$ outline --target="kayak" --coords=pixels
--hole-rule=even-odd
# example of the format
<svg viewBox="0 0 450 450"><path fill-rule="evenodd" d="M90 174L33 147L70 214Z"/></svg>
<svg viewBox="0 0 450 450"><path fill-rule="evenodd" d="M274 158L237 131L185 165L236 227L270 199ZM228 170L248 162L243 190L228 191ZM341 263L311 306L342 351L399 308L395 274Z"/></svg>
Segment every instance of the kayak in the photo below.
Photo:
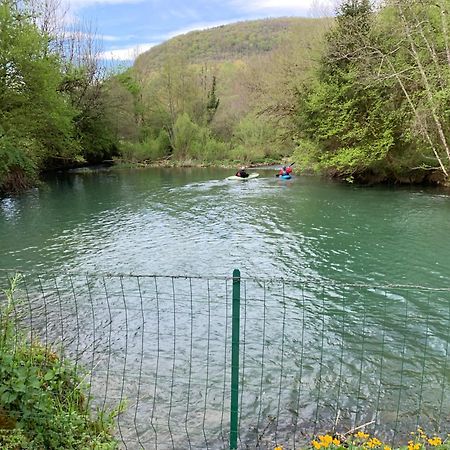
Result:
<svg viewBox="0 0 450 450"><path fill-rule="evenodd" d="M278 178L287 180L292 178L292 176L288 174L284 175L279 175Z"/></svg>
<svg viewBox="0 0 450 450"><path fill-rule="evenodd" d="M259 176L259 173L252 173L247 177L240 177L233 175L235 176L230 176L225 179L229 180L235 180L244 181L256 178Z"/></svg>

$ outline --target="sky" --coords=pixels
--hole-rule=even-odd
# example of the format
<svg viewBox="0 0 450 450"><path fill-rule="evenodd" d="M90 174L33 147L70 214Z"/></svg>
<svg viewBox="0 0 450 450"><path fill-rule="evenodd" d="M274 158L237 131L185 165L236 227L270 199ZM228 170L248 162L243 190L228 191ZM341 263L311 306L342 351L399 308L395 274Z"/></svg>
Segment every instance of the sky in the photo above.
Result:
<svg viewBox="0 0 450 450"><path fill-rule="evenodd" d="M101 58L131 63L137 55L170 38L194 30L200 30L239 21L286 16L317 17L332 13L331 0L70 0L70 13L72 17L90 25L101 42L102 50Z"/></svg>

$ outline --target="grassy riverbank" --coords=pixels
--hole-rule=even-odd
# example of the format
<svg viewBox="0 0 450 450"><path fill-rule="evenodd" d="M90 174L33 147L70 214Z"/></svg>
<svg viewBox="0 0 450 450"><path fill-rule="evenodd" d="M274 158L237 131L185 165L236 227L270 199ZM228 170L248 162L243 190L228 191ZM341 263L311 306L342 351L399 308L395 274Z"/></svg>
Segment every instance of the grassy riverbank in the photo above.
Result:
<svg viewBox="0 0 450 450"><path fill-rule="evenodd" d="M48 347L36 341L30 342L19 328L17 315L20 305L14 297L14 292L18 279L14 279L5 294L0 311L0 447L4 450L33 449L91 449L108 450L118 448L117 440L112 436L113 420L118 411L112 412L99 411L96 417L91 414L88 399L85 393L85 385L80 368L60 357Z"/></svg>

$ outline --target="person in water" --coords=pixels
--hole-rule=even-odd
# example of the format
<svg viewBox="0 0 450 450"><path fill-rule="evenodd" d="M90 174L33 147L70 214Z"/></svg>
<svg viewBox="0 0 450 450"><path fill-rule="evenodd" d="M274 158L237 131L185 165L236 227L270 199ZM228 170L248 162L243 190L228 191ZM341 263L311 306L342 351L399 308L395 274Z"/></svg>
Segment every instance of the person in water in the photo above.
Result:
<svg viewBox="0 0 450 450"><path fill-rule="evenodd" d="M287 175L286 166L284 166L279 170L278 175L280 176Z"/></svg>
<svg viewBox="0 0 450 450"><path fill-rule="evenodd" d="M291 166L285 167L287 166L283 166L280 170L278 174L278 176L282 176L289 175L291 174L292 170Z"/></svg>
<svg viewBox="0 0 450 450"><path fill-rule="evenodd" d="M241 167L236 173L237 178L238 177L245 178L249 177L249 174L246 172L245 167Z"/></svg>

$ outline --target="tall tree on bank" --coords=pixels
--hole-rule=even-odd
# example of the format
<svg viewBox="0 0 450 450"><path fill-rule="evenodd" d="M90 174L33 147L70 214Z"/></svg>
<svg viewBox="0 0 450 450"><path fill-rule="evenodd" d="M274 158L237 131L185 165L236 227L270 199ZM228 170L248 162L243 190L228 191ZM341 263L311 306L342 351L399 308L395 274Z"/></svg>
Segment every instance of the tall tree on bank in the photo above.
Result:
<svg viewBox="0 0 450 450"><path fill-rule="evenodd" d="M450 173L450 113L448 107L450 99L450 52L448 19L450 12L450 2L446 0L431 2L423 0L389 0L384 10L385 23L391 25L391 36L377 49L380 57L380 76L393 78L402 92L411 117L411 132L422 148L422 161L418 169L427 171L440 172L442 180L447 180Z"/></svg>
<svg viewBox="0 0 450 450"><path fill-rule="evenodd" d="M74 119L76 137L80 144L81 156L89 162L97 162L108 156L115 150L115 139L112 107L105 92L106 86L104 82L106 77L105 67L100 64L100 43L95 30L90 23L65 19L67 11L64 7L63 0L29 0L29 7L33 21L43 34L48 37L48 52L58 56L61 66L63 77L59 92L68 95L76 112Z"/></svg>
<svg viewBox="0 0 450 450"><path fill-rule="evenodd" d="M40 171L57 167L66 167L85 161L93 162L102 159L114 151L115 137L113 132L112 113L103 93L103 78L98 65L98 52L93 42L93 33L80 31L67 33L57 21L58 0L41 3L32 1L0 0L0 191L12 192L22 190L35 182Z"/></svg>
<svg viewBox="0 0 450 450"><path fill-rule="evenodd" d="M376 14L368 12L369 2L360 0L347 0L341 4L335 29L327 37L327 48L314 86L308 86L306 97L300 99L299 125L304 139L297 156L306 164L330 171L338 176L380 180L386 179L409 182L426 180L446 182L450 169L450 134L448 104L450 97L448 86L450 65L450 51L447 21L450 3L446 0L432 3L424 0L388 0Z"/></svg>
<svg viewBox="0 0 450 450"><path fill-rule="evenodd" d="M336 25L326 36L326 48L319 67L316 80L300 93L298 123L301 139L299 149L296 154L303 164L349 179L362 177L369 173L379 173L384 171L384 161L392 148L399 133L398 100L396 96L390 96L383 83L374 83L372 75L375 59L370 49L374 38L373 34L375 15L371 3L367 0L344 0L337 11Z"/></svg>
<svg viewBox="0 0 450 450"><path fill-rule="evenodd" d="M74 111L69 98L59 92L62 80L59 61L56 56L48 53L48 38L35 26L26 12L20 9L14 0L1 0L0 5L0 190L9 191L21 190L33 182L42 166L43 161L50 156L57 158L67 158L78 152L78 147L74 137L73 119Z"/></svg>

